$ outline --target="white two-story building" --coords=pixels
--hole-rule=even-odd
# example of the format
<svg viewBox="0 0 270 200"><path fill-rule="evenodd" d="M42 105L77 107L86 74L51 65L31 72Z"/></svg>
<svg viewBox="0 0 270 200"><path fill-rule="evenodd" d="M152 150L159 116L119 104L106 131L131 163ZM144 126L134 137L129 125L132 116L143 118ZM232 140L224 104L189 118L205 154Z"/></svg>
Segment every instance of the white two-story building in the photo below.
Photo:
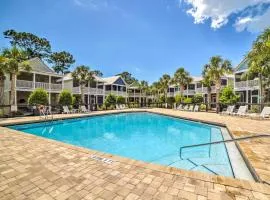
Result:
<svg viewBox="0 0 270 200"><path fill-rule="evenodd" d="M117 96L122 96L127 99L127 85L123 78L119 76L105 77L107 78L99 77L95 76L95 77L94 81L90 82L90 81L86 84L84 88L85 102L87 104L102 104L104 101L107 95L112 94L116 95ZM76 80L74 80L71 73L64 75L64 89L65 89L69 90L72 94L77 95L81 95L81 88L79 84Z"/></svg>
<svg viewBox="0 0 270 200"><path fill-rule="evenodd" d="M243 60L236 68L234 74L235 77L234 86L235 93L240 95L240 102L243 103L259 103L260 93L259 81L258 78L257 78L250 80L244 76L242 75L247 72L248 68L246 60ZM245 78L245 80L242 79Z"/></svg>
<svg viewBox="0 0 270 200"><path fill-rule="evenodd" d="M200 94L204 97L204 101L206 102L208 93L208 88L203 85L202 82L202 77L192 77L192 81L190 84L186 85L184 89L183 94L186 97L192 97L196 94ZM226 87L224 86L232 85L233 87L234 76L232 75L228 75L221 78L221 88ZM179 95L180 94L180 90L178 86L176 85L171 85L168 90L168 97L173 96ZM212 86L211 87L211 102L216 102L216 89L214 85Z"/></svg>
<svg viewBox="0 0 270 200"><path fill-rule="evenodd" d="M57 103L58 96L62 90L63 86L63 82L61 81L63 76L56 73L41 60L38 58L33 58L28 61L31 68L30 72L26 71L20 71L19 76L18 74L16 78L15 95L15 106L16 106L22 109L27 107L28 102L28 98L32 91L33 91L37 88L41 88L45 89L48 93L49 97L49 104L56 105ZM4 105L9 105L10 100L11 78L10 74L6 74L5 85Z"/></svg>

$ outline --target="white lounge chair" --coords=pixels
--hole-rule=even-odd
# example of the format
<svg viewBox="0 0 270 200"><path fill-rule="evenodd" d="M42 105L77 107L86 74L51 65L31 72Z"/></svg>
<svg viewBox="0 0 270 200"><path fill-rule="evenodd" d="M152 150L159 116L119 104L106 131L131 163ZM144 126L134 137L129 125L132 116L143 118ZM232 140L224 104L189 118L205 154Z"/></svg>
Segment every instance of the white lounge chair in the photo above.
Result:
<svg viewBox="0 0 270 200"><path fill-rule="evenodd" d="M194 105L190 105L188 111L189 111L193 112L194 108Z"/></svg>
<svg viewBox="0 0 270 200"><path fill-rule="evenodd" d="M238 113L233 113L233 115L242 116L246 116L247 114L247 108L249 107L245 106L240 106L237 112Z"/></svg>
<svg viewBox="0 0 270 200"><path fill-rule="evenodd" d="M260 114L252 113L253 114L248 114L249 117L254 118L260 118L261 119L270 118L270 107L267 107L265 106Z"/></svg>
<svg viewBox="0 0 270 200"><path fill-rule="evenodd" d="M68 107L69 106L63 106L63 112L61 113L66 114L70 114L71 112Z"/></svg>
<svg viewBox="0 0 270 200"><path fill-rule="evenodd" d="M116 108L117 110L121 110L121 106L118 104L116 104Z"/></svg>
<svg viewBox="0 0 270 200"><path fill-rule="evenodd" d="M85 113L90 112L91 112L91 111L87 109L85 105L81 105L83 106L80 106L81 110L81 112Z"/></svg>
<svg viewBox="0 0 270 200"><path fill-rule="evenodd" d="M228 106L226 111L221 112L221 114L223 114L232 115L235 107L233 104L232 106Z"/></svg>
<svg viewBox="0 0 270 200"><path fill-rule="evenodd" d="M185 105L183 109L184 111L188 111L189 109L189 105Z"/></svg>
<svg viewBox="0 0 270 200"><path fill-rule="evenodd" d="M179 110L183 110L183 105L181 104L179 105L178 105L176 109Z"/></svg>
<svg viewBox="0 0 270 200"><path fill-rule="evenodd" d="M69 106L63 106L63 112L61 113L65 114L69 114L78 112L78 110L77 109L73 109L70 111L68 107Z"/></svg>
<svg viewBox="0 0 270 200"><path fill-rule="evenodd" d="M126 105L125 104L121 104L120 107L122 109L126 109Z"/></svg>
<svg viewBox="0 0 270 200"><path fill-rule="evenodd" d="M193 111L195 112L199 112L199 106L197 105L196 104Z"/></svg>

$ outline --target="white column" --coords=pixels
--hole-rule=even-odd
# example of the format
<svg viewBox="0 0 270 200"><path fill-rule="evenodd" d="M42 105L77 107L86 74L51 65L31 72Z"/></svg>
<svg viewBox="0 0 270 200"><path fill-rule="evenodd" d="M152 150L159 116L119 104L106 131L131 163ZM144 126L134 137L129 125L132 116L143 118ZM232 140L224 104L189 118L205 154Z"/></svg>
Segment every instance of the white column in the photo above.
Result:
<svg viewBox="0 0 270 200"><path fill-rule="evenodd" d="M105 84L103 82L103 102L104 104L105 96Z"/></svg>
<svg viewBox="0 0 270 200"><path fill-rule="evenodd" d="M33 74L33 88L35 89L36 78L36 74L34 72Z"/></svg>
<svg viewBox="0 0 270 200"><path fill-rule="evenodd" d="M49 105L51 105L51 93L49 91L48 95L49 93Z"/></svg>

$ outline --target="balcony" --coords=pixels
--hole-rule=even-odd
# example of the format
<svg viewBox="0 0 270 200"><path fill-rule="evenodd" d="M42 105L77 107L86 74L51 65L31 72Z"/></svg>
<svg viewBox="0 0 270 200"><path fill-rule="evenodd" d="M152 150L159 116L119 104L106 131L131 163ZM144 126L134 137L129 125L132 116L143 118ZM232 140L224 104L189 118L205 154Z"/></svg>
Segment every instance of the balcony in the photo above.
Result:
<svg viewBox="0 0 270 200"><path fill-rule="evenodd" d="M85 87L84 90L84 94L95 95L103 95L103 89L95 88L91 88ZM74 94L81 94L81 90L80 87L73 87L72 92Z"/></svg>
<svg viewBox="0 0 270 200"><path fill-rule="evenodd" d="M200 88L196 88L196 93L202 94L206 94L207 92L207 87L202 87Z"/></svg>
<svg viewBox="0 0 270 200"><path fill-rule="evenodd" d="M195 95L196 91L194 90L184 90L183 94L186 95Z"/></svg>
<svg viewBox="0 0 270 200"><path fill-rule="evenodd" d="M249 80L245 81L235 82L235 90L239 91L248 90L254 90L259 89L259 80L257 79L253 80Z"/></svg>
<svg viewBox="0 0 270 200"><path fill-rule="evenodd" d="M139 97L137 98L142 97L146 97L146 94L136 93L129 93L128 96L131 97Z"/></svg>
<svg viewBox="0 0 270 200"><path fill-rule="evenodd" d="M20 80L16 80L16 89L19 90L26 90L24 91L34 90L36 88L40 88L44 89L48 91L61 91L62 89L62 84L56 84L41 82L35 82L35 83L32 81Z"/></svg>
<svg viewBox="0 0 270 200"><path fill-rule="evenodd" d="M113 94L117 96L120 96L127 97L127 93L124 91L120 91L108 90L110 91L105 91L105 95Z"/></svg>

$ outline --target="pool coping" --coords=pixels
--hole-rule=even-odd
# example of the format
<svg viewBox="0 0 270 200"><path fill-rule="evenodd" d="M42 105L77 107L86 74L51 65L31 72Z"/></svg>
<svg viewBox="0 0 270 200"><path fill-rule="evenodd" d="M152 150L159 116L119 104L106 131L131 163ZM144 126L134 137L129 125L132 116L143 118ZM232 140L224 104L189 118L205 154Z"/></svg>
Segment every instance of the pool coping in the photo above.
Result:
<svg viewBox="0 0 270 200"><path fill-rule="evenodd" d="M117 160L126 161L122 163L128 163L132 162L132 163L142 167L142 165L148 166L149 168L154 170L164 168L160 171L170 173L177 174L179 173L182 175L187 173L196 173L191 176L198 178L197 175L201 174L209 176L213 176L212 179L218 179L218 177L221 177L229 179L245 181L252 181L250 180L246 180L235 178L228 177L220 175L213 175L201 172L187 170L156 164L146 162L142 161L111 154L82 147L80 147L70 144L42 137L11 129L5 126L18 125L32 123L37 123L48 122L48 120L38 118L40 119L35 120L31 119L25 121L13 123L14 122L6 123L0 123L0 127L4 127L10 130L18 132L21 134L25 134L43 139L49 140L55 142L59 142L59 143L72 146L74 148L83 148L83 149L98 153L97 155L105 155L110 158L115 158L117 162L121 162ZM158 112L147 109L137 109L133 110L115 110L108 112L92 112L82 115L65 116L57 118L49 121L55 121L69 119L74 119L90 117L99 116L119 114L124 113L141 112L145 112L167 116L179 119L185 120L217 126L221 127L226 128L230 136L234 138L233 134L231 133L226 124L196 119L185 117L176 116L171 114ZM263 183L263 182L258 175L238 143L239 142L234 142L243 159L246 165L253 177L256 182ZM204 175L203 178L199 180L206 180ZM179 172L177 173L177 169Z"/></svg>

